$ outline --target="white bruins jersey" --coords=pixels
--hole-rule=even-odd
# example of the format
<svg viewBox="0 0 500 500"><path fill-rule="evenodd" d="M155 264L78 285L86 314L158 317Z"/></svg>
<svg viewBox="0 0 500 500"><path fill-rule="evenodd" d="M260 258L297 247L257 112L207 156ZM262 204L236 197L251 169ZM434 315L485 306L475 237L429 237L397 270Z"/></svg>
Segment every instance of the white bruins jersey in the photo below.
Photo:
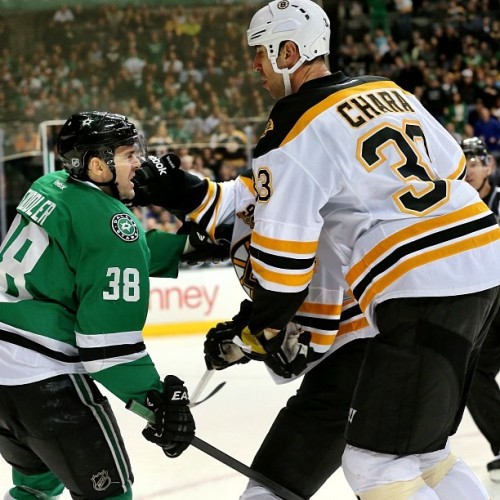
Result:
<svg viewBox="0 0 500 500"><path fill-rule="evenodd" d="M254 153L253 172L257 194L250 251L253 274L264 290L291 295L310 287L310 294L317 292L312 286L320 267L328 269L318 294L328 302L334 299L328 295L340 285L352 292L371 324L375 325L374 310L377 304L388 299L404 297L454 296L487 289L500 284L500 268L494 264L500 254L500 230L491 211L480 199L476 190L464 181L465 158L454 138L430 115L416 98L387 79L376 77L347 78L341 71L332 75L305 83L298 92L277 101Z"/></svg>
<svg viewBox="0 0 500 500"><path fill-rule="evenodd" d="M375 330L369 326L357 303L350 297L344 297L344 292L341 287L332 287L333 278L330 274L327 266L322 266L323 261L319 259L317 270L312 279L307 297L293 318L293 322L303 329L311 332L311 346L315 354L312 361L303 373L308 371L323 358L352 339L375 336ZM256 281L250 262L250 242L254 222L253 217L256 201L253 180L243 175L232 181L217 183L209 181L207 195L198 209L189 214L189 220L200 224L215 241L216 237L216 227L222 224L233 224L231 245L231 260L241 285L248 295L252 297ZM288 382L295 378L285 379L272 374L277 383Z"/></svg>

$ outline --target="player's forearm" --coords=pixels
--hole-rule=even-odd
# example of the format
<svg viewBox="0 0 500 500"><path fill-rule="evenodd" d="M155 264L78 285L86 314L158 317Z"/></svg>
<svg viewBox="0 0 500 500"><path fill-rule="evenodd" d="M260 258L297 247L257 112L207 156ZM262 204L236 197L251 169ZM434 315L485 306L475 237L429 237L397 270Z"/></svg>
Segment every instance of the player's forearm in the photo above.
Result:
<svg viewBox="0 0 500 500"><path fill-rule="evenodd" d="M98 372L91 373L92 378L99 382L107 389L125 403L131 399L141 402L145 401L146 393L150 390L155 389L161 392L163 387L160 377L149 355L147 354L139 359L134 361L113 366Z"/></svg>
<svg viewBox="0 0 500 500"><path fill-rule="evenodd" d="M293 293L282 293L270 291L257 284L253 293L253 309L249 324L251 332L258 332L267 329L271 329L280 330L286 327L287 323L291 320L300 306L303 302L308 292L307 288L299 292Z"/></svg>

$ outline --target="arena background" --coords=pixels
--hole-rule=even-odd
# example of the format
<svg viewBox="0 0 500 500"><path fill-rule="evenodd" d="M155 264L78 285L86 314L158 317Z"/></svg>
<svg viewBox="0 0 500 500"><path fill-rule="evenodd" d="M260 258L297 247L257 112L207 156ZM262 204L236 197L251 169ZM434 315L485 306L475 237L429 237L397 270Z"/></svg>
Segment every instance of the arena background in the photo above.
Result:
<svg viewBox="0 0 500 500"><path fill-rule="evenodd" d="M182 168L216 180L232 179L250 163L255 142L261 134L272 102L251 68L253 50L246 46L245 32L251 16L264 2L257 0L110 1L0 0L0 237L4 237L19 200L33 180L48 170L61 168L54 151L54 139L59 127L71 113L83 110L105 110L128 115L144 133L150 152L159 155L172 150L182 158ZM500 148L500 80L498 70L500 50L499 0L442 1L438 0L325 0L321 3L332 21L332 52L328 60L332 69L340 68L352 75L373 73L386 76L417 95L434 116L459 140L481 134L498 160ZM178 280L153 280L148 322L144 334L161 371L181 374L192 390L203 373L202 333L218 320L232 317L244 295L230 265L183 267ZM216 375L216 381L228 380L227 388L196 410L203 436L213 441L248 464L273 417L295 387L275 387L259 365L253 364ZM209 499L236 498L245 483L244 478L207 458L200 459L198 450L190 450L180 461L165 461L159 454L154 464L150 463L155 450L141 440L137 427L143 424L119 409L136 470L138 498ZM467 414L456 440L459 450L483 479L493 499L500 499L500 490L486 477L485 466L490 451ZM135 212L146 227L176 232L182 223L162 208L152 206ZM352 498L339 471L316 498ZM0 489L9 485L8 468L0 462ZM168 485L156 486L164 471L168 471ZM226 417L230 429L217 426ZM186 467L198 473L198 479L186 473Z"/></svg>

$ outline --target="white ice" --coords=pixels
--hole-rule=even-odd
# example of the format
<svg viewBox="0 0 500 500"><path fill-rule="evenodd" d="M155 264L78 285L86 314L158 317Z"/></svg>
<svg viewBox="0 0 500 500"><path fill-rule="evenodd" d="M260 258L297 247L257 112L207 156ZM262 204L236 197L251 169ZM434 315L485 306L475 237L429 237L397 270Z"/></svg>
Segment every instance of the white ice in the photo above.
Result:
<svg viewBox="0 0 500 500"><path fill-rule="evenodd" d="M251 462L252 458L278 411L298 387L298 382L276 386L261 363L252 362L245 365L240 365L215 373L204 391L204 396L224 380L226 385L212 398L193 409L197 427L197 436L247 465ZM144 422L141 418L124 409L124 405L117 398L108 394L121 427L131 460L135 476L134 500L237 500L247 481L244 476L193 447L187 450L178 459L168 459L156 446L145 441L141 434ZM146 343L161 375L175 374L184 380L188 388L192 392L205 371L203 356L203 335L146 338ZM475 426L467 412L458 432L452 439L453 451L471 466L487 488L492 500L500 500L500 484L491 482L487 477L486 464L492 457L488 444ZM313 498L317 500L355 500L340 469L327 482ZM0 459L0 499L10 486L10 468ZM66 491L61 500L71 499Z"/></svg>

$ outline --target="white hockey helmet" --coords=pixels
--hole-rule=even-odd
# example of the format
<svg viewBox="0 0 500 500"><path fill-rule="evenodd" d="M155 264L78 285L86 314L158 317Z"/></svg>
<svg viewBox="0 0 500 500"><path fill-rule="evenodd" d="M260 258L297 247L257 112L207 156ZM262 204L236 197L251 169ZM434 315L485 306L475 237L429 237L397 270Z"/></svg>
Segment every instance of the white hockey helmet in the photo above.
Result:
<svg viewBox="0 0 500 500"><path fill-rule="evenodd" d="M247 34L247 41L249 46L264 45L275 72L284 74L286 95L290 94L288 75L293 73L305 61L310 61L320 56L329 54L330 38L330 22L327 15L319 5L311 0L274 0L259 10L252 18ZM281 42L292 40L298 47L300 58L293 68L287 69L278 69L276 62Z"/></svg>

